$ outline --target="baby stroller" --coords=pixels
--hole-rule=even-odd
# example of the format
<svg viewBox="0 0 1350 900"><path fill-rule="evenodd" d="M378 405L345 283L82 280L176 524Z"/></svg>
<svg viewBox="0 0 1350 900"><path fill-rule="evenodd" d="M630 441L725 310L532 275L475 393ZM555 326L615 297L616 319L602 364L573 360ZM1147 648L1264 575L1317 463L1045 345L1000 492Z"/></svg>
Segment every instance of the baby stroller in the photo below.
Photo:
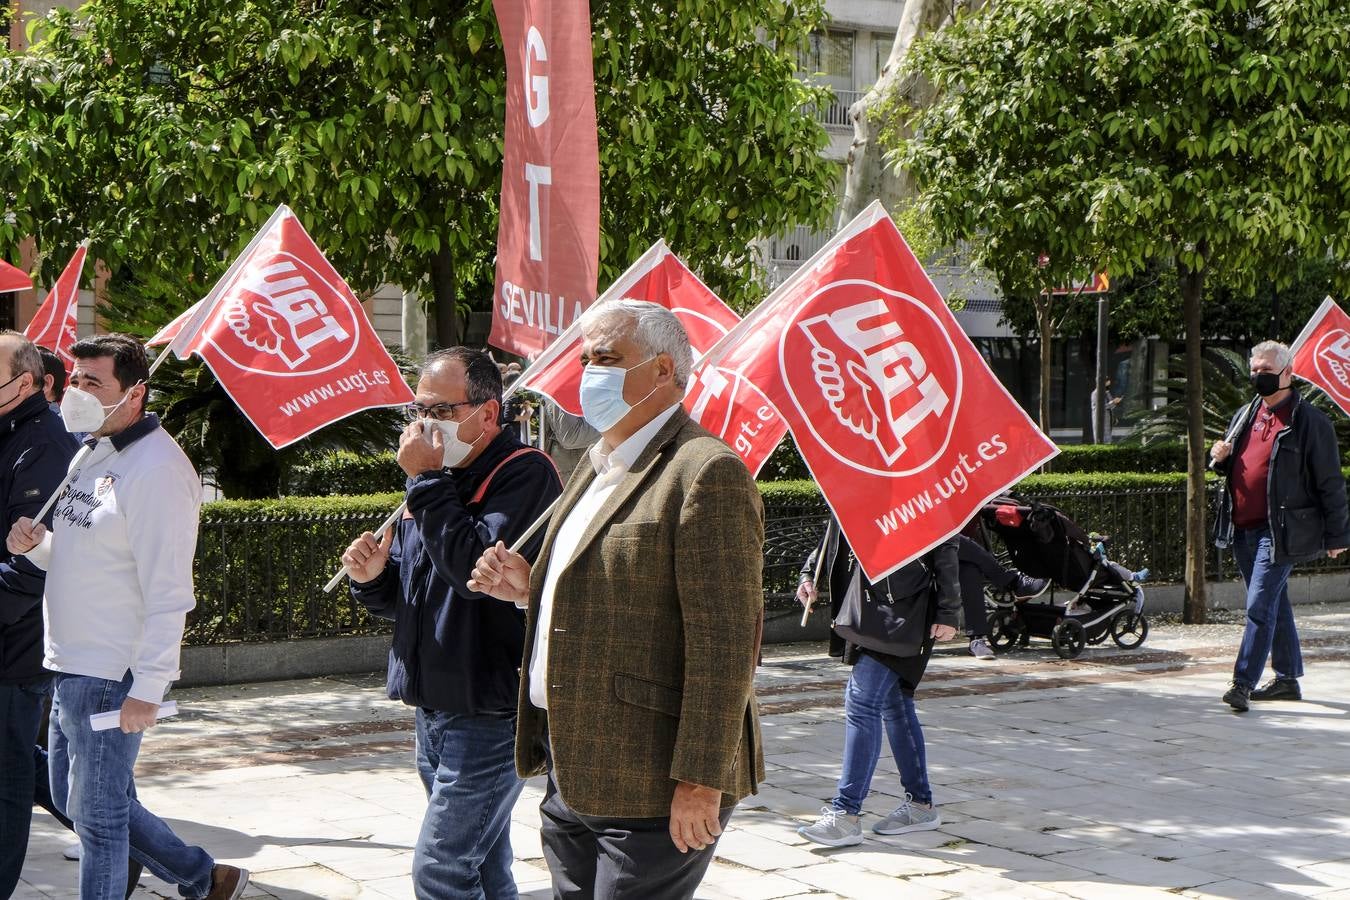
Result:
<svg viewBox="0 0 1350 900"><path fill-rule="evenodd" d="M987 549L996 552L989 537L999 536L1013 565L1028 576L1050 579L1053 588L1036 599L1018 601L1008 592L989 594L992 608L990 619L991 641L996 650L1028 645L1030 637L1048 638L1059 657L1073 660L1089 644L1101 644L1108 636L1121 648L1132 649L1142 645L1148 634L1148 622L1143 613L1144 593L1140 583L1148 577L1148 569L1132 572L1107 558L1108 536L1087 533L1056 507L1009 494L991 499L973 522Z"/></svg>

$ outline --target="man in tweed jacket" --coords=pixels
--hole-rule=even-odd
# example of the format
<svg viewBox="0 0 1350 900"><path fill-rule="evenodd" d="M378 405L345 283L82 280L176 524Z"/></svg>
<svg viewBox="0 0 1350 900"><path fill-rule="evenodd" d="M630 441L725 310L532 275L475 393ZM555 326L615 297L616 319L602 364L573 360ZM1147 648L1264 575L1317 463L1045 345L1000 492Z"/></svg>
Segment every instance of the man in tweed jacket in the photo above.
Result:
<svg viewBox="0 0 1350 900"><path fill-rule="evenodd" d="M764 771L752 681L762 617L762 505L751 475L730 448L689 419L680 405L693 361L687 338L674 314L652 303L620 301L595 306L583 317L583 407L603 437L567 484L534 567L500 543L483 555L473 573L475 589L529 608L517 735L517 767L522 775L550 774L541 813L542 835L557 898L692 897L736 802L756 790Z"/></svg>

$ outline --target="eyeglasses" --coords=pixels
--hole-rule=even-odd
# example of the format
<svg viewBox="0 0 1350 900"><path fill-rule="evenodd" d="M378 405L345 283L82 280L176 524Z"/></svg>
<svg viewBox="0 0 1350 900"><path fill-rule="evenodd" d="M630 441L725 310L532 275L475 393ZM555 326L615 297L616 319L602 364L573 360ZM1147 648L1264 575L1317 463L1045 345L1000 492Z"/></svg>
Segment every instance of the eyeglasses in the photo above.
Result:
<svg viewBox="0 0 1350 900"><path fill-rule="evenodd" d="M473 400L434 404L429 406L416 403L409 404L404 407L405 415L409 421L416 421L426 418L442 421L454 421L454 410L461 406L481 406L482 404Z"/></svg>

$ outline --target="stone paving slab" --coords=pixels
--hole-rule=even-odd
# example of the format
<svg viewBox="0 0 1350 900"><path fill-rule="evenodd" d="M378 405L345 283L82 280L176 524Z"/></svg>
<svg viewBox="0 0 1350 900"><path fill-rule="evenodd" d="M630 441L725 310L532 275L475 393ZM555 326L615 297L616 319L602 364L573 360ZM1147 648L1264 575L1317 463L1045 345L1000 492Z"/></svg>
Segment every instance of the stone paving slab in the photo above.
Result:
<svg viewBox="0 0 1350 900"><path fill-rule="evenodd" d="M809 844L796 833L833 794L843 743L842 694L847 672L813 644L770 647L758 677L768 777L761 793L742 802L698 896L758 900L853 898L1177 898L1350 897L1350 604L1297 608L1308 668L1304 703L1262 704L1240 717L1220 703L1240 633L1239 626L1155 626L1144 649L1089 648L1078 660L1060 661L1043 642L985 663L952 646L936 655L918 700L927 738L930 777L945 822L939 830L889 837L872 835L858 847L828 849ZM255 871L249 898L413 898L409 869L425 799L412 765L411 711L383 698L381 675L370 675L176 691L183 713L147 734L138 767L139 796L187 840ZM76 898L77 866L59 855L72 837L39 811L18 898ZM516 882L524 898L551 897L539 836L540 778L528 782L511 820ZM865 807L865 826L894 808L902 792L890 754L885 751ZM173 898L177 891L144 875L137 896Z"/></svg>

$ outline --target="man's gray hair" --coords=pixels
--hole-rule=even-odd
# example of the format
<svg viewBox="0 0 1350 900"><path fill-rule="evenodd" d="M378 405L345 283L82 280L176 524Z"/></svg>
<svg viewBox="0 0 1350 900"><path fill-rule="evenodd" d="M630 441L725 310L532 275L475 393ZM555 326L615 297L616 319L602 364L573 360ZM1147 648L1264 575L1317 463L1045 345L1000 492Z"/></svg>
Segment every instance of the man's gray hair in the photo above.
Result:
<svg viewBox="0 0 1350 900"><path fill-rule="evenodd" d="M603 321L618 317L633 322L633 338L647 359L661 353L670 354L674 363L674 382L681 388L687 387L693 364L693 354L686 331L676 316L668 309L655 303L624 298L597 303L585 311L580 320L580 327L584 334Z"/></svg>
<svg viewBox="0 0 1350 900"><path fill-rule="evenodd" d="M1280 342L1269 340L1258 344L1251 349L1250 355L1251 359L1259 356L1272 357L1278 367L1282 370L1292 364L1293 354L1288 346Z"/></svg>
<svg viewBox="0 0 1350 900"><path fill-rule="evenodd" d="M6 330L0 333L12 346L9 361L10 374L15 377L27 371L32 377L34 385L39 391L43 388L46 372L38 348L21 333L13 330Z"/></svg>

